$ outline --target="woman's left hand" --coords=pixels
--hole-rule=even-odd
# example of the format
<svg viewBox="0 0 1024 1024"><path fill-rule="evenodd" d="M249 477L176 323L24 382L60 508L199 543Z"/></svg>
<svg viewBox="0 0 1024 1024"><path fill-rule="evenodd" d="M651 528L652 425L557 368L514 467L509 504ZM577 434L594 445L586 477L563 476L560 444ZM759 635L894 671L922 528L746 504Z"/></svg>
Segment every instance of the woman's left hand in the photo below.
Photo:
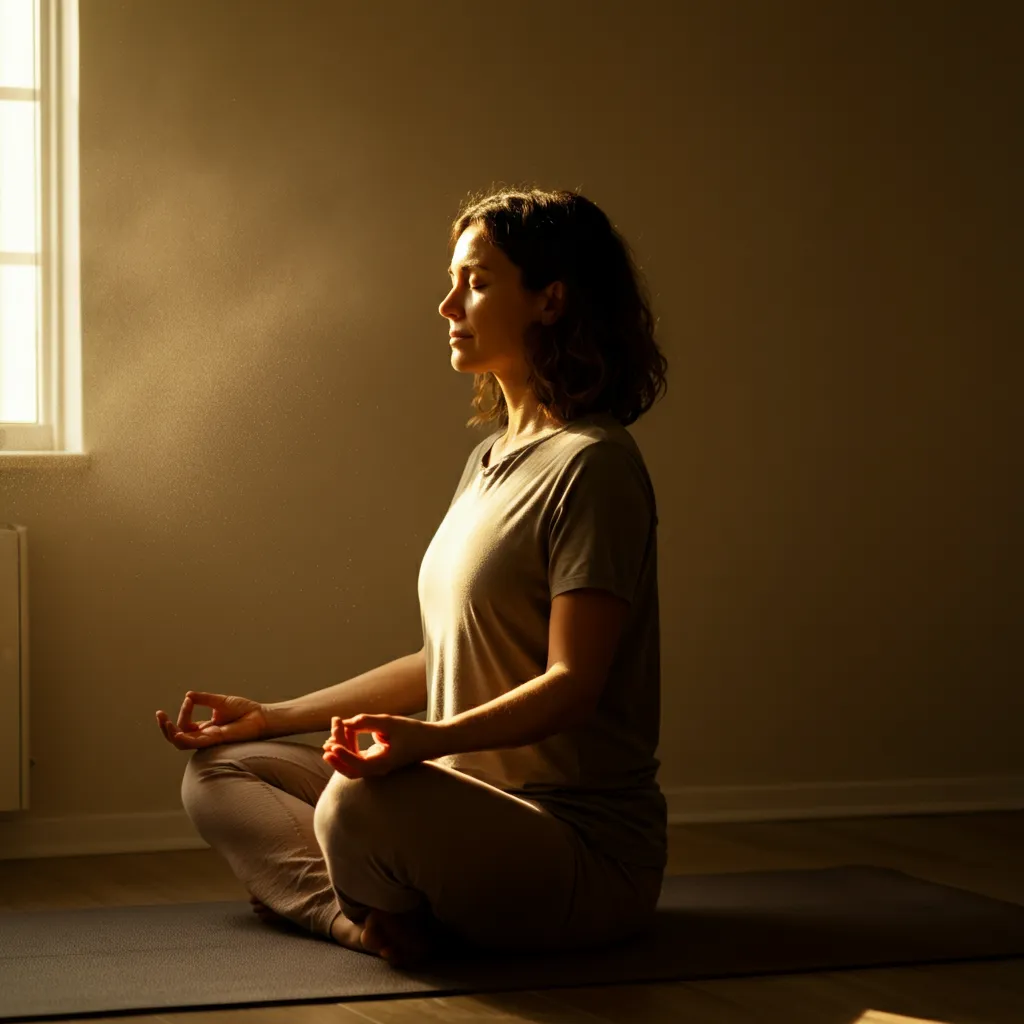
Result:
<svg viewBox="0 0 1024 1024"><path fill-rule="evenodd" d="M437 725L412 718L382 714L361 714L348 719L332 716L331 737L323 745L323 759L335 770L350 778L384 775L406 765L434 758L443 755ZM357 736L362 732L373 732L375 743L364 752L359 751Z"/></svg>

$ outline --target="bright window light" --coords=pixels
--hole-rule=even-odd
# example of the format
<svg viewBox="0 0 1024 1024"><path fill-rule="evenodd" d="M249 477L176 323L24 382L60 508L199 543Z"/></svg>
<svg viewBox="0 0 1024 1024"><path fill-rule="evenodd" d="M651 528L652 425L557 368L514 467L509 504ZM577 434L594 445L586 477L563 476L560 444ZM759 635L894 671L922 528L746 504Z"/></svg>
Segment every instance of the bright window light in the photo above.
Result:
<svg viewBox="0 0 1024 1024"><path fill-rule="evenodd" d="M34 101L21 101L0 98L0 251L6 252L36 253L39 247L38 211L39 131L38 103Z"/></svg>
<svg viewBox="0 0 1024 1024"><path fill-rule="evenodd" d="M0 0L0 86L35 89L39 88L38 71L38 35L37 28L39 21L38 0Z"/></svg>
<svg viewBox="0 0 1024 1024"><path fill-rule="evenodd" d="M39 0L0 0L0 422L37 422L37 382L42 292L41 269L41 181L39 54Z"/></svg>

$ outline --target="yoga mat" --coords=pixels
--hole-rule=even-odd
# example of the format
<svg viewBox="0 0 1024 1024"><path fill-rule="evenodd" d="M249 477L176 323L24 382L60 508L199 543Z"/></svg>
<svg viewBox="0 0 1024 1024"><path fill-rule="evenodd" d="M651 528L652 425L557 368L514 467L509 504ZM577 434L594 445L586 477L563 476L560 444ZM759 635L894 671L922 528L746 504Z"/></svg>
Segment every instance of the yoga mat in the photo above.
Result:
<svg viewBox="0 0 1024 1024"><path fill-rule="evenodd" d="M462 994L589 985L847 969L1024 956L1024 907L865 864L822 869L666 876L653 928L642 936L597 950L552 954L475 952L413 970L396 969L377 957L353 951L307 933L270 926L256 918L248 902L230 901L0 913L0 1021L86 1014L252 1007L266 1004Z"/></svg>

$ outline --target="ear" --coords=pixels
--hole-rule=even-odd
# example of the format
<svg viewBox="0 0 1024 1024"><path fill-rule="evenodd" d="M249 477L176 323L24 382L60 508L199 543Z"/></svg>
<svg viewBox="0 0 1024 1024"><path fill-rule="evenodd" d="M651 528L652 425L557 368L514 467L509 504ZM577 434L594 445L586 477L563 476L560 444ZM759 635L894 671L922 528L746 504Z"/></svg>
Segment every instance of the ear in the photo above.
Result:
<svg viewBox="0 0 1024 1024"><path fill-rule="evenodd" d="M544 303L541 310L540 318L543 325L549 326L558 320L564 311L565 301L565 286L563 281L556 280L544 288Z"/></svg>

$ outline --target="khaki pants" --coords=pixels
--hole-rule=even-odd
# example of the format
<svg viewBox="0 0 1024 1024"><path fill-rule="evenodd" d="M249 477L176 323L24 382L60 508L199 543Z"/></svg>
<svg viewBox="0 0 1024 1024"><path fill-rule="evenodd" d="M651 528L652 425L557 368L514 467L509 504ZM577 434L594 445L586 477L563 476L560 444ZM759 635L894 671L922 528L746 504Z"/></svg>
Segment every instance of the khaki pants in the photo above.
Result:
<svg viewBox="0 0 1024 1024"><path fill-rule="evenodd" d="M374 907L397 914L424 907L455 940L486 948L519 950L584 948L628 937L650 925L661 888L663 870L622 864L589 847L574 829L534 803L432 762L417 763L377 778L347 779L324 762L320 748L281 740L260 740L202 748L192 752L180 788L185 810L201 836L222 855L243 885L267 906L303 929L326 938L338 912L359 923Z"/></svg>

